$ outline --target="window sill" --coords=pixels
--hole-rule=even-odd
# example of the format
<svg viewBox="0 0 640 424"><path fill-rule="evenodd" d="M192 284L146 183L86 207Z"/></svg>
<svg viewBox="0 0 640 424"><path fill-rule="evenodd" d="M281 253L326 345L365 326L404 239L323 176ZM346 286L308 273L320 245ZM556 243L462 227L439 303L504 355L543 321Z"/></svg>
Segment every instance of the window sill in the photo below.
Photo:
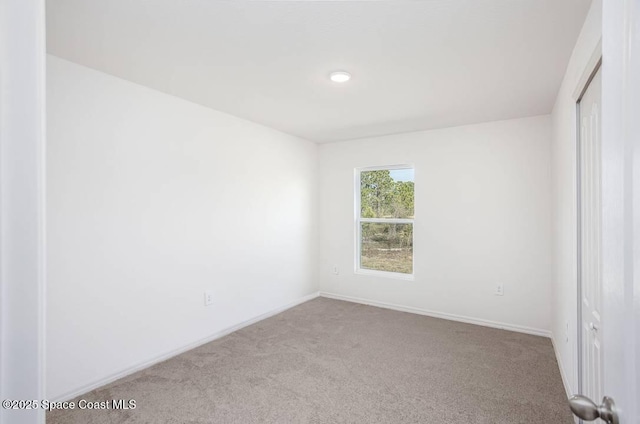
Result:
<svg viewBox="0 0 640 424"><path fill-rule="evenodd" d="M366 269L356 269L355 274L385 278L402 280L409 281L414 281L415 279L414 274L407 274L392 272L374 270Z"/></svg>

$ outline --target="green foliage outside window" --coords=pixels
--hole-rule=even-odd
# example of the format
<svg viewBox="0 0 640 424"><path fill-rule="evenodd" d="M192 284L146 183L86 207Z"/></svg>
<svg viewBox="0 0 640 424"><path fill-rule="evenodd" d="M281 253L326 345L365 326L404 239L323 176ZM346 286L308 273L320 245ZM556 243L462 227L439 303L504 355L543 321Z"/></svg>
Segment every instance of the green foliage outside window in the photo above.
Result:
<svg viewBox="0 0 640 424"><path fill-rule="evenodd" d="M361 172L361 217L366 218L413 218L414 212L414 181L396 181L392 178L389 170L376 170L374 171L365 171Z"/></svg>

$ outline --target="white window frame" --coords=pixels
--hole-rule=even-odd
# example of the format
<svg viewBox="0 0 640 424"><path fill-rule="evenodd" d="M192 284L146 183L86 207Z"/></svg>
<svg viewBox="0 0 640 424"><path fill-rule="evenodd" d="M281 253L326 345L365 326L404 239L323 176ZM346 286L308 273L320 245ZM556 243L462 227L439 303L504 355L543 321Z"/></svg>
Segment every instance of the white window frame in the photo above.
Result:
<svg viewBox="0 0 640 424"><path fill-rule="evenodd" d="M392 165L356 168L354 174L355 209L354 213L355 235L355 268L354 272L357 274L397 279L412 281L415 279L415 247L412 254L412 273L410 274L378 270L367 269L361 267L361 246L362 240L361 233L362 223L370 222L375 223L381 223L412 224L414 232L413 233L415 241L415 190L414 193L414 219L384 218L361 218L361 173L369 171L383 170L414 169L414 185L415 183L415 168L413 164L399 164L397 165Z"/></svg>

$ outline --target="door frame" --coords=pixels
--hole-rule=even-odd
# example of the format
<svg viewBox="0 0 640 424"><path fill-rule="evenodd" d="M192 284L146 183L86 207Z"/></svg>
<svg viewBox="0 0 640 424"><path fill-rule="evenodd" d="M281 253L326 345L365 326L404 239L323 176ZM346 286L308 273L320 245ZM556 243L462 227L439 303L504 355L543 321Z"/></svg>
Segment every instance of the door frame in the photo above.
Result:
<svg viewBox="0 0 640 424"><path fill-rule="evenodd" d="M45 147L46 131L46 55L45 0L0 0L0 312L0 398L16 400L45 400L45 309L46 251L45 247L46 157ZM18 410L1 408L0 421L21 424L44 424L46 412L41 408Z"/></svg>
<svg viewBox="0 0 640 424"><path fill-rule="evenodd" d="M603 163L602 172L603 194L603 315L607 321L603 331L604 361L604 387L606 395L614 398L618 406L621 422L628 424L640 422L640 368L638 360L640 356L640 186L637 182L640 178L640 123L637 118L640 112L640 0L603 1L603 74L602 147Z"/></svg>

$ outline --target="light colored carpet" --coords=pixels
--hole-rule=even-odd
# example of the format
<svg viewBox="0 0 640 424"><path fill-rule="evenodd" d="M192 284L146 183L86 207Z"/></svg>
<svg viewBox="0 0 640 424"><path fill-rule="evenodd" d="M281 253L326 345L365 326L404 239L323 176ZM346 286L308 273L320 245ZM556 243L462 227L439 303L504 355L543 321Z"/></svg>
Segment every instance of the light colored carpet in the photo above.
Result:
<svg viewBox="0 0 640 424"><path fill-rule="evenodd" d="M47 424L164 423L196 424L311 423L434 423L460 424L573 423L550 339L328 299L318 298L77 398L91 400L136 399L138 408L127 411L60 411L47 414Z"/></svg>

